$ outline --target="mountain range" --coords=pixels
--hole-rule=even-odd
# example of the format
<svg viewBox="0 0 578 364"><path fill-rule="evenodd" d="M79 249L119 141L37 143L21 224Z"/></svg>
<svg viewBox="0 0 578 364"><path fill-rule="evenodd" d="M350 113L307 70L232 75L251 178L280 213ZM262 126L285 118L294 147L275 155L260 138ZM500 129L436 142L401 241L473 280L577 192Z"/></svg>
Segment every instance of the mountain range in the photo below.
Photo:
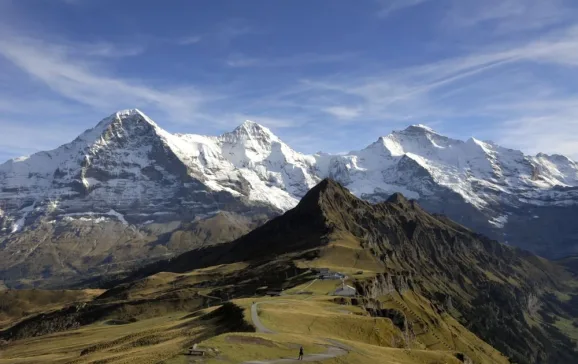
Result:
<svg viewBox="0 0 578 364"><path fill-rule="evenodd" d="M578 227L573 223L578 213L578 164L565 156L540 154L532 156L473 138L463 141L448 138L423 125L415 125L379 138L364 149L341 155L321 153L307 155L295 151L265 127L248 120L231 132L218 136L168 133L143 113L134 109L115 113L71 142L53 150L11 160L0 166L0 277L10 285L37 280L60 282L66 278L109 273L180 253L198 246L222 242L237 238L268 219L294 207L307 191L325 178L335 179L358 197L371 202L382 202L398 191L417 201L425 210L445 215L464 226L498 240L552 258L578 253Z"/></svg>
<svg viewBox="0 0 578 364"><path fill-rule="evenodd" d="M310 340L310 335L346 342L352 355L356 343L365 343L365 358L351 358L343 363L378 362L366 357L378 347L400 348L407 360L383 363L473 363L566 364L577 363L576 345L578 321L576 276L572 274L573 259L557 264L517 248L501 244L455 223L444 216L428 214L415 200L409 202L401 193L394 194L384 202L373 204L358 198L337 182L326 178L311 189L294 208L231 242L196 248L177 257L152 263L117 281L107 282L105 291L89 302L29 317L0 332L0 340L6 340L9 349L44 343L44 348L62 338L53 334L60 331L82 329L69 335L84 335L107 325L93 323L124 320L122 325L171 312L180 313L176 328L187 327L183 320L199 317L201 307L238 304L245 308L259 300L267 307L259 307L262 316L288 332L299 335L299 342ZM155 353L160 347L155 345L179 337L165 332L175 329L165 324L165 331L151 330L148 323L144 332L154 338L137 345L120 345L136 335L103 344L93 342L82 352L95 354L82 363L110 354L110 361L123 360L118 352L144 347ZM355 293L355 297L340 297L331 287L341 287L342 281L318 279L321 269L343 272ZM280 314L269 306L275 297L263 297L264 289L284 291L275 304ZM236 356L248 348L244 344L225 353L233 356L232 363L241 362ZM25 356L39 355L39 351L27 349ZM445 356L434 361L429 354ZM77 353L82 347L69 345ZM182 317L182 311L194 312ZM171 355L179 355L176 347Z"/></svg>

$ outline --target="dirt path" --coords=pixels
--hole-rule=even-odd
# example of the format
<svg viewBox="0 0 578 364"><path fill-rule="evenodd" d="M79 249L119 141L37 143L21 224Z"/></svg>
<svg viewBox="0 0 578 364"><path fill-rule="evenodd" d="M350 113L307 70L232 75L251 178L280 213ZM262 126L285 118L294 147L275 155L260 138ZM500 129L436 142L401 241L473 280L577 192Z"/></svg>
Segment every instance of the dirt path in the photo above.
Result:
<svg viewBox="0 0 578 364"><path fill-rule="evenodd" d="M335 346L340 344L332 340L328 340L332 345L327 345L328 348L326 352L321 354L309 354L304 356L302 361L307 362L317 362L342 356L347 354L348 350L341 346ZM258 315L258 306L260 302L252 304L251 309L251 318L258 332L263 333L274 334L275 332L264 326ZM297 363L302 362L294 358L282 358L280 359L276 359L244 362L243 364L265 364L288 363ZM270 303L277 302L281 302L279 301L273 301ZM261 303L267 303L266 301Z"/></svg>
<svg viewBox="0 0 578 364"><path fill-rule="evenodd" d="M258 307L259 303L253 303L251 307L251 316L253 323L255 326L257 330L257 332L264 333L268 333L270 334L275 333L274 332L265 327L260 320L259 316L258 315Z"/></svg>

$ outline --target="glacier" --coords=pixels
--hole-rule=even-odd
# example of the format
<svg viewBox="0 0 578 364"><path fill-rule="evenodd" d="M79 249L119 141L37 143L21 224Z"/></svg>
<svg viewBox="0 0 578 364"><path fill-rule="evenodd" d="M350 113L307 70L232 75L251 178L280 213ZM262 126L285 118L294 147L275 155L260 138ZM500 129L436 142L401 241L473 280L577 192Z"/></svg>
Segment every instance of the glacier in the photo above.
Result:
<svg viewBox="0 0 578 364"><path fill-rule="evenodd" d="M578 205L578 163L565 156L540 154L533 156L486 141L471 138L465 141L449 138L424 125L415 125L380 137L366 148L341 155L322 153L308 155L295 151L267 128L248 120L232 131L218 136L207 136L192 134L172 134L164 130L140 110L131 109L114 113L71 142L53 150L10 160L0 165L0 235L16 234L40 221L52 221L73 216L83 216L87 219L114 218L126 225L140 226L153 221L184 221L207 217L225 211L280 213L294 207L302 196L323 178L334 178L359 197L378 203L397 191L417 200L430 210L445 214L463 224L498 239L525 245L508 227L528 221L550 208L572 209Z"/></svg>

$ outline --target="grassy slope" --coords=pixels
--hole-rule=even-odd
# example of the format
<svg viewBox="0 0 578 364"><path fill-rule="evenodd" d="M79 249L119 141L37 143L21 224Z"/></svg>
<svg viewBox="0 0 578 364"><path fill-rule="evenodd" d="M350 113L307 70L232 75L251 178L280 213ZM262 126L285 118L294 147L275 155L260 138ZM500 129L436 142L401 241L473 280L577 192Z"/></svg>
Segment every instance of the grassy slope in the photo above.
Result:
<svg viewBox="0 0 578 364"><path fill-rule="evenodd" d="M423 358L442 353L464 353L476 363L507 363L507 359L494 349L466 329L448 315L440 316L428 310L423 301L418 303L421 298L409 296L404 297L398 296L394 300L386 301L384 306L404 311L416 321L422 316L427 318L436 317L439 321L435 324L423 321L424 325L416 330L416 337L408 341L404 338L404 332L394 325L390 319L370 317L356 306L344 306L333 303L333 297L322 297L302 300L283 301L284 297L274 300L269 304L260 305L262 321L266 326L279 331L333 339L364 346L366 352L377 354L383 348L397 349L411 356ZM420 363L418 359L410 362Z"/></svg>
<svg viewBox="0 0 578 364"><path fill-rule="evenodd" d="M26 317L42 312L46 312L56 310L68 305L81 303L88 301L101 294L103 290L86 289L88 290L60 290L56 291L44 290L8 290L0 291L0 329L5 328Z"/></svg>
<svg viewBox="0 0 578 364"><path fill-rule="evenodd" d="M494 243L479 239L458 226L447 226L441 221L427 218L409 234L396 228L397 222L391 220L395 206L379 206L381 218L364 221L364 215L353 218L342 214L343 206L329 211L331 223L345 227L328 236L312 207L303 206L305 213L294 211L232 244L202 251L202 256L194 252L154 267L172 267L176 273L160 273L110 289L99 301L114 302L141 300L165 301L198 299L204 305L217 303L224 297L253 296L256 287L277 285L297 295L270 299L277 303L260 305L260 313L265 324L282 333L277 335L233 334L216 335L210 324L200 331L183 332L174 317L151 327L158 328L162 341L137 341L139 345L119 346L115 344L98 355L111 355L109 362L121 362L132 355L143 355L141 361L158 360L153 354L160 350L173 362L182 362L180 353L187 340L205 340L202 344L220 349L219 359L229 363L290 355L296 344L305 345L308 351L321 350L320 343L329 337L346 343L353 349L349 355L332 361L336 363L454 363L456 352L464 353L476 363L506 363L505 358L458 322L462 312L471 312L479 303L474 300L482 290L497 284L510 289L519 288L521 293L528 293L528 282L537 283L541 294L552 294L554 301L540 301L545 313L524 311L522 319L531 328L543 327L549 319L570 336L573 329L564 310L555 310L562 303L572 306L576 292L555 290L565 282L550 283L549 277L568 278L558 275L557 267L537 257L519 257L517 252ZM328 296L340 282L334 281L313 281L314 275L305 271L312 267L328 267L348 273L352 278L348 283L360 284L386 271L405 273L413 270L415 289L406 288L359 299L356 307ZM504 306L486 307L509 314L517 314L521 300L514 302L503 290L487 291L486 301L497 303L496 298L506 298ZM387 317L370 317L365 308L375 308L401 314L412 330L404 330ZM432 292L449 294L464 307L444 309L430 297ZM257 262L222 265L189 271L210 261L227 262L263 256L267 258ZM250 321L247 311L253 300L271 300L262 298L234 299L245 311L245 320ZM13 342L13 355L19 351L26 355L28 348L25 341ZM37 339L43 345L59 345L51 334ZM368 208L364 203L352 201L351 211L357 212ZM411 218L420 211L412 209L399 215ZM81 335L89 335L99 325L89 325ZM407 238L425 232L425 239L414 241ZM412 221L407 219L400 222L411 230ZM192 327L200 327L195 317L189 319ZM444 260L458 253L462 260ZM452 254L441 254L440 247L452 250ZM77 354L81 346L90 343L88 339L75 348ZM364 240L360 237L373 235L374 240ZM326 199L324 203L340 203L333 199ZM232 335L246 339L227 339ZM382 251L388 259L378 258ZM443 240L433 241L440 233ZM506 329L508 324L501 323L500 329ZM93 336L96 342L108 342ZM312 292L317 296L308 296L305 292ZM380 241L384 236L390 241ZM447 230L454 236L446 236ZM290 298L291 304L283 303Z"/></svg>
<svg viewBox="0 0 578 364"><path fill-rule="evenodd" d="M0 251L0 277L9 288L40 288L69 287L72 283L82 284L81 280L91 277L97 278L101 275L117 276L151 262L180 254L195 248L222 243L233 240L247 233L265 221L263 216L248 218L232 213L220 213L207 219L181 224L176 222L148 225L140 230L128 229L121 223L112 221L105 224L95 224L76 221L68 223L62 222L63 226L43 222L38 226L17 236L10 237L6 249ZM35 253L29 257L30 250Z"/></svg>
<svg viewBox="0 0 578 364"><path fill-rule="evenodd" d="M239 363L246 360L259 360L294 356L299 346L303 345L307 353L325 352L328 338L337 339L352 349L347 356L324 362L347 363L371 362L389 364L457 363L453 351L441 350L425 350L425 345L414 342L410 351L404 346L401 332L387 319L369 317L360 307L336 304L328 294L338 285L338 281L316 281L312 285L305 283L317 296L299 295L276 298L277 304L264 303L260 309L263 321L273 329L279 330L280 334L270 335L250 333L228 333L217 335L216 328L219 323L200 320L203 314L212 311L214 307L191 314L184 312L162 313L153 318L141 318L137 315L127 313L124 318L134 316L138 321L105 320L73 330L13 342L3 347L0 363L59 363L63 362L88 363L101 360L111 363L127 363L131 362L148 363L158 362L175 363L187 363L188 358L183 353L185 348L193 342L200 342L201 346L215 349L220 352L209 358L208 363ZM213 282L215 277L239 274L246 265L236 264L213 267L182 274L160 273L126 287L128 301L165 297L167 293L190 290L190 284ZM244 320L250 322L249 307L254 300L269 300L269 298L248 298L234 301L244 309ZM484 344L474 340L469 343L475 347ZM120 300L118 296L112 295L109 300ZM209 289L195 288L209 294ZM281 301L293 299L289 305ZM381 330L377 336L375 328ZM83 350L89 354L81 356ZM301 289L296 286L293 291Z"/></svg>
<svg viewBox="0 0 578 364"><path fill-rule="evenodd" d="M2 348L2 356L0 356L0 363L58 363L72 361L76 363L88 363L97 360L108 360L115 363L123 363L134 362L138 359L140 363L153 363L160 359L166 359L175 355L186 341L200 334L201 328L190 328L185 335L184 329L176 329L185 313L175 313L124 325L110 325L101 322L74 330L33 338L17 341ZM81 356L82 350L93 350L90 354Z"/></svg>
<svg viewBox="0 0 578 364"><path fill-rule="evenodd" d="M559 260L558 262L566 267L572 272L577 275L578 275L578 255L574 255L576 256L572 256Z"/></svg>
<svg viewBox="0 0 578 364"><path fill-rule="evenodd" d="M284 334L270 335L240 333L217 335L202 342L203 346L219 349L220 354L207 362L238 363L244 361L294 356L297 345L304 345L308 353L324 351L324 338L334 338L353 349L347 356L324 362L341 364L366 362L390 364L457 363L454 353L463 352L477 363L507 363L502 355L467 330L448 314L435 312L425 298L413 293L387 295L379 298L383 308L394 309L404 313L413 324L416 337L407 342L402 331L388 318L371 318L361 307L335 303L335 299L329 295L341 281L307 281L287 290L287 294L303 291L314 293L274 298L249 298L234 301L245 310L245 321L250 322L249 307L254 300L276 302L260 304L260 315L267 326ZM115 363L129 362L135 358L144 363L151 362L184 363L188 359L181 354L188 343L213 336L213 327L199 325L195 318L187 319L184 312L176 312L124 325L108 325L101 322L75 330L15 342L3 350L4 356L0 363L45 362L64 362L74 359L81 363L99 360ZM108 301L161 299L169 294L177 295L214 294L218 279L240 275L248 265L239 263L201 269L186 273L160 273L125 286L116 294L109 297ZM358 269L348 258L356 247L342 242L336 244L338 251L330 244L312 261L296 261L297 265L330 266L337 270L352 272L352 279L365 279L375 275L379 267L364 271L362 275L356 276ZM80 352L90 347L97 348L91 355L79 357ZM371 258L361 256L353 261L369 260ZM188 331L183 331L183 324L187 323ZM210 287L190 287L198 284ZM345 252L342 258L340 251Z"/></svg>

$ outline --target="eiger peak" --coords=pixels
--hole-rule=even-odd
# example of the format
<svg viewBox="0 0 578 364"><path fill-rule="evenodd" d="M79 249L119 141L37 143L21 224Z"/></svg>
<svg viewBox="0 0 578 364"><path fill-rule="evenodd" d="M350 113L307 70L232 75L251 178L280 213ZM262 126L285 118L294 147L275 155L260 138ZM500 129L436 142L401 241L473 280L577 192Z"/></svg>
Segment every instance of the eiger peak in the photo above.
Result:
<svg viewBox="0 0 578 364"><path fill-rule="evenodd" d="M222 213L241 214L249 220L275 216L296 206L309 190L326 178L331 178L347 188L348 192L371 203L383 202L397 193L416 201L425 211L442 214L467 227L495 239L550 257L558 257L578 252L578 245L574 238L578 233L574 217L578 212L578 164L566 157L541 154L533 156L494 144L471 139L467 142L443 136L422 125L415 125L380 138L366 148L345 154L318 153L311 155L295 151L266 127L248 120L232 131L218 136L168 133L138 109L128 109L112 114L73 141L53 150L5 162L0 167L0 239L10 239L10 244L0 245L0 264L11 278L22 275L34 259L42 261L70 249L62 240L61 231L74 231L79 224L85 226L78 237L96 242L93 233L114 223L117 229L133 229L128 233L114 233L124 238L114 241L120 249L141 234L165 234L190 221L203 221ZM187 244L172 248L156 248L145 254L150 259L181 252ZM75 270L91 269L99 265L96 259ZM32 244L40 230L45 243L40 245ZM62 271L69 270L63 262ZM6 277L0 270L0 280ZM401 195L392 198L402 201Z"/></svg>

